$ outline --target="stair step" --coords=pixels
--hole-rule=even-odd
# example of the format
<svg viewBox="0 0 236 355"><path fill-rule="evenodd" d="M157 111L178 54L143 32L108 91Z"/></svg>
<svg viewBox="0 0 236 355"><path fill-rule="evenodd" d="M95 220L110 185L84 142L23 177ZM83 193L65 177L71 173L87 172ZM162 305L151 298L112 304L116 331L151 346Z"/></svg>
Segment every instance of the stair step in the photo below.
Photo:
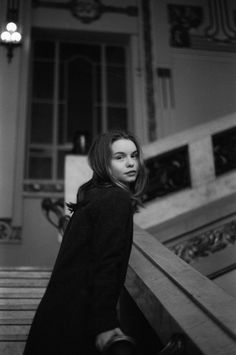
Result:
<svg viewBox="0 0 236 355"><path fill-rule="evenodd" d="M0 339L0 354L3 355L22 355L24 350L25 345L25 341L13 341L15 342L1 341Z"/></svg>
<svg viewBox="0 0 236 355"><path fill-rule="evenodd" d="M0 310L0 325L7 324L11 325L16 324L31 324L35 313L35 311L29 310Z"/></svg>
<svg viewBox="0 0 236 355"><path fill-rule="evenodd" d="M0 342L5 341L26 341L28 333L29 333L30 325L25 325L20 324L16 325L1 325L0 328Z"/></svg>
<svg viewBox="0 0 236 355"><path fill-rule="evenodd" d="M45 289L41 287L39 288L27 287L21 288L15 287L17 288L9 287L0 287L0 298L41 298L43 295L45 291Z"/></svg>
<svg viewBox="0 0 236 355"><path fill-rule="evenodd" d="M12 278L1 278L0 276L0 287L30 287L37 288L41 287L45 288L46 287L48 283L48 279L44 279L32 278L34 279L28 278L16 278L18 277Z"/></svg>
<svg viewBox="0 0 236 355"><path fill-rule="evenodd" d="M40 301L40 298L35 299L35 298L29 299L31 298L5 298L1 299L0 300L0 310L36 310Z"/></svg>

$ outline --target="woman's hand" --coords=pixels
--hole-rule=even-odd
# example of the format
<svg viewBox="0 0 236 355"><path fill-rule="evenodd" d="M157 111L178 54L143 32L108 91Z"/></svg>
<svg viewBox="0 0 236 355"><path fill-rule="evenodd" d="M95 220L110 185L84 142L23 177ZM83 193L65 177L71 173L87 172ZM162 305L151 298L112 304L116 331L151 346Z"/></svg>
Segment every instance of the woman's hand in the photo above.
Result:
<svg viewBox="0 0 236 355"><path fill-rule="evenodd" d="M103 351L104 348L109 341L115 336L120 335L124 335L120 328L117 328L107 331L101 333L96 336L95 343L96 347L99 351Z"/></svg>

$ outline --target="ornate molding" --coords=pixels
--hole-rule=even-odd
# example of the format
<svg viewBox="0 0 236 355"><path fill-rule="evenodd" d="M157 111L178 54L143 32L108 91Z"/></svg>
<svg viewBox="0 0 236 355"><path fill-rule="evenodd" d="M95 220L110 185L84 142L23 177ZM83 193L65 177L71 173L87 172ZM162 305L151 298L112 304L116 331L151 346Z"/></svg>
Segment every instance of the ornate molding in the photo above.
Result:
<svg viewBox="0 0 236 355"><path fill-rule="evenodd" d="M53 183L35 182L25 182L23 186L24 192L39 193L63 193L64 191L64 183Z"/></svg>
<svg viewBox="0 0 236 355"><path fill-rule="evenodd" d="M157 132L155 112L154 91L153 76L154 78L153 71L153 55L152 51L153 45L152 46L151 27L150 1L151 0L142 0L142 6L143 28L143 34L144 50L145 56L146 88L146 95L148 119L147 121L148 125L148 131L149 141L154 141L157 137Z"/></svg>
<svg viewBox="0 0 236 355"><path fill-rule="evenodd" d="M174 47L187 48L206 50L228 51L235 52L236 50L236 9L231 9L227 0L208 0L206 7L186 5L184 4L167 4L168 18L170 29L170 45Z"/></svg>
<svg viewBox="0 0 236 355"><path fill-rule="evenodd" d="M191 43L190 32L191 29L198 28L202 24L203 18L203 8L197 6L183 5L171 4L167 4L168 12L168 19L170 26L170 45L174 47L191 47Z"/></svg>
<svg viewBox="0 0 236 355"><path fill-rule="evenodd" d="M124 14L130 16L138 16L138 6L128 6L124 7L116 6L109 6L105 5L99 0L71 0L63 2L50 1L38 0L33 0L34 7L45 7L50 8L65 9L70 11L72 15L83 23L88 24L99 19L103 14L108 12L113 13Z"/></svg>
<svg viewBox="0 0 236 355"><path fill-rule="evenodd" d="M9 218L0 218L0 244L9 243L17 243L21 242L22 238L22 228L20 227L12 226L12 220Z"/></svg>
<svg viewBox="0 0 236 355"><path fill-rule="evenodd" d="M190 263L202 257L206 257L210 254L220 251L236 242L236 220L231 221L231 222L223 224L223 225L203 233L190 239L177 243L169 248L171 250L177 255L188 263Z"/></svg>
<svg viewBox="0 0 236 355"><path fill-rule="evenodd" d="M145 160L145 164L148 171L149 179L147 188L144 199L145 202L153 199L157 197L162 197L174 192L175 192L191 187L191 182L189 164L189 160L188 147L184 146L179 148L157 156Z"/></svg>
<svg viewBox="0 0 236 355"><path fill-rule="evenodd" d="M205 29L205 34L208 39L218 42L226 42L226 43L231 41L236 40L236 29L231 26L230 22L230 14L228 5L226 0L208 0L208 4L210 23Z"/></svg>
<svg viewBox="0 0 236 355"><path fill-rule="evenodd" d="M63 198L53 200L50 198L46 198L42 200L41 207L44 214L46 218L59 232L62 237L65 230L65 229L69 219L69 216L65 215L64 208L64 206L65 202Z"/></svg>
<svg viewBox="0 0 236 355"><path fill-rule="evenodd" d="M212 141L214 157L215 171L215 175L218 176L236 169L236 128L232 128L219 133L212 136Z"/></svg>

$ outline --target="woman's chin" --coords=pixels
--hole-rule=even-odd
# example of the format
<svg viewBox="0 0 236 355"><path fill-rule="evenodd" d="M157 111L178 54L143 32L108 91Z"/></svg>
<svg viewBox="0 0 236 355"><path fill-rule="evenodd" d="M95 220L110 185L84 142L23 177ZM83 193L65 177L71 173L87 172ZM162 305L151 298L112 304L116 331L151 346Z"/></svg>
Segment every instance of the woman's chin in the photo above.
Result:
<svg viewBox="0 0 236 355"><path fill-rule="evenodd" d="M123 179L123 183L128 184L134 183L136 179L136 177L130 177L128 178L124 180Z"/></svg>

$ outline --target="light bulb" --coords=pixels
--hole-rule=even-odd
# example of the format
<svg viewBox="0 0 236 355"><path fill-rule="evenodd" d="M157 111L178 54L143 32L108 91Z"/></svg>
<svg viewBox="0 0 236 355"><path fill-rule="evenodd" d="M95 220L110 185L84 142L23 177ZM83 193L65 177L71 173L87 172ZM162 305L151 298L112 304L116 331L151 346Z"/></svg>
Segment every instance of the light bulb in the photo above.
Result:
<svg viewBox="0 0 236 355"><path fill-rule="evenodd" d="M15 32L17 29L17 27L15 23L13 22L9 22L6 26L7 31L11 32Z"/></svg>
<svg viewBox="0 0 236 355"><path fill-rule="evenodd" d="M7 31L5 31L1 33L1 40L4 42L9 42L11 38L11 34Z"/></svg>
<svg viewBox="0 0 236 355"><path fill-rule="evenodd" d="M14 42L20 42L21 41L21 37L22 37L20 33L19 32L15 32L11 34L11 41Z"/></svg>

